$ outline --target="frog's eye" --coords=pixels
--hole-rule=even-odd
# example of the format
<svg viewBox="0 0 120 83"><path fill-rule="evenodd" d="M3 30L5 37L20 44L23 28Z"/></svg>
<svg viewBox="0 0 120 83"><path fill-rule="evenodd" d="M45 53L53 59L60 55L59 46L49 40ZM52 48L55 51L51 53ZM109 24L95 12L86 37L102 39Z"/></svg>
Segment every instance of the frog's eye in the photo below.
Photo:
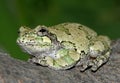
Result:
<svg viewBox="0 0 120 83"><path fill-rule="evenodd" d="M37 32L43 32L41 33L47 32L47 30L42 28L43 29L41 29Z"/></svg>
<svg viewBox="0 0 120 83"><path fill-rule="evenodd" d="M38 35L41 36L47 35L48 31L44 28L42 28L38 31Z"/></svg>

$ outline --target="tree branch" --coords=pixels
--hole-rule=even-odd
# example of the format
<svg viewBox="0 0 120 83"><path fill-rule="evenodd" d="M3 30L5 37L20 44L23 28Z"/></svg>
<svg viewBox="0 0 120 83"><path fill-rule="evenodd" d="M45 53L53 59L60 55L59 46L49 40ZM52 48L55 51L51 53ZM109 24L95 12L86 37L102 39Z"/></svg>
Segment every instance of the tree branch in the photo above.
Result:
<svg viewBox="0 0 120 83"><path fill-rule="evenodd" d="M56 71L49 68L40 66L36 66L35 64L30 64L30 63L15 59L9 56L10 55L4 52L0 52L0 83L119 83L120 81L120 38L119 40L113 41L112 46L112 51L111 56L108 62L104 65L96 72L91 72L89 69L84 72L80 72L79 68L76 67L69 70L61 71Z"/></svg>

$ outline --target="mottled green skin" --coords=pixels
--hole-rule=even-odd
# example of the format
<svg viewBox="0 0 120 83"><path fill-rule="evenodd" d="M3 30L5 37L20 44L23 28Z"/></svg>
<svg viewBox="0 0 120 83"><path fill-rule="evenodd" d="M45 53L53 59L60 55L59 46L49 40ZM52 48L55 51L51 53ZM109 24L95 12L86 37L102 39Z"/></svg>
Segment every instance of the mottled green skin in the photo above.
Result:
<svg viewBox="0 0 120 83"><path fill-rule="evenodd" d="M111 42L109 38L105 36L97 36L97 33L91 29L87 27L80 24L74 23L65 23L50 27L42 26L38 26L34 29L23 27L20 28L20 32L17 42L23 49L26 52L33 56L32 59L29 59L30 62L38 63L38 64L49 67L56 70L68 69L74 66L81 66L80 70L83 71L89 66L91 66L91 68L94 72L95 71L104 63L109 59L110 51L110 42Z"/></svg>

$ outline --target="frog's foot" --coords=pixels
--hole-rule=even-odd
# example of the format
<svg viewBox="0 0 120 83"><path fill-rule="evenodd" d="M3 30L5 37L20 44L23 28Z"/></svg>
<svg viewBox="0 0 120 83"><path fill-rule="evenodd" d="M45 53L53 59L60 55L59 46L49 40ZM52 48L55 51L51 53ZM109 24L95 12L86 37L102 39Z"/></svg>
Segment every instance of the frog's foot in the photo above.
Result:
<svg viewBox="0 0 120 83"><path fill-rule="evenodd" d="M80 67L80 71L84 71L88 68L90 61L88 58L88 56L85 57L79 61L76 65L76 66Z"/></svg>
<svg viewBox="0 0 120 83"><path fill-rule="evenodd" d="M108 38L109 37L101 36L97 36L99 37L95 40L93 42L90 47L90 56L89 56L91 60L88 65L93 67L91 69L93 70L91 71L96 71L101 65L102 67L102 64L106 63L108 61L110 54L111 51L110 46L110 42Z"/></svg>
<svg viewBox="0 0 120 83"><path fill-rule="evenodd" d="M111 52L108 52L104 55L99 56L94 60L90 61L88 65L93 67L90 68L92 69L90 70L95 71L101 66L108 61L110 53Z"/></svg>
<svg viewBox="0 0 120 83"><path fill-rule="evenodd" d="M37 64L45 66L48 66L46 62L45 57L38 58L34 57L30 59L28 59L28 62Z"/></svg>
<svg viewBox="0 0 120 83"><path fill-rule="evenodd" d="M84 71L89 68L91 68L92 71L95 71L105 63L107 62L109 58L110 52L108 52L104 55L101 55L97 57L91 57L91 56L85 59L85 57L83 61L82 59L80 62L78 62L76 66L80 66L80 71Z"/></svg>
<svg viewBox="0 0 120 83"><path fill-rule="evenodd" d="M31 64L36 63L37 59L34 57L31 58L27 60L29 61L26 62L33 63Z"/></svg>
<svg viewBox="0 0 120 83"><path fill-rule="evenodd" d="M86 62L81 64L80 67L80 71L85 71L88 67L88 61Z"/></svg>

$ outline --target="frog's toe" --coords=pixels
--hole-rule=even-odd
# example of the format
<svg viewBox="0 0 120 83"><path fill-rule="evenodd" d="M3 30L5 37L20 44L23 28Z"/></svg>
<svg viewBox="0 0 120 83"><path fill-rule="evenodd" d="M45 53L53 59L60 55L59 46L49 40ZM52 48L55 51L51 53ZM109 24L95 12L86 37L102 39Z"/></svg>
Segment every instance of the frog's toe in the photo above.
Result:
<svg viewBox="0 0 120 83"><path fill-rule="evenodd" d="M32 63L36 63L37 59L38 58L33 57L33 58L28 59L28 62Z"/></svg>
<svg viewBox="0 0 120 83"><path fill-rule="evenodd" d="M91 70L94 71L95 71L99 68L97 67L99 66L96 65L92 66Z"/></svg>
<svg viewBox="0 0 120 83"><path fill-rule="evenodd" d="M80 71L85 71L87 69L88 65L86 64L82 64L84 65L81 65Z"/></svg>
<svg viewBox="0 0 120 83"><path fill-rule="evenodd" d="M92 66L88 63L92 62L89 60L85 62L80 65L80 71L84 71L90 67Z"/></svg>
<svg viewBox="0 0 120 83"><path fill-rule="evenodd" d="M88 64L91 66L91 70L94 71L95 71L104 63L106 63L102 60L97 59L92 61Z"/></svg>

